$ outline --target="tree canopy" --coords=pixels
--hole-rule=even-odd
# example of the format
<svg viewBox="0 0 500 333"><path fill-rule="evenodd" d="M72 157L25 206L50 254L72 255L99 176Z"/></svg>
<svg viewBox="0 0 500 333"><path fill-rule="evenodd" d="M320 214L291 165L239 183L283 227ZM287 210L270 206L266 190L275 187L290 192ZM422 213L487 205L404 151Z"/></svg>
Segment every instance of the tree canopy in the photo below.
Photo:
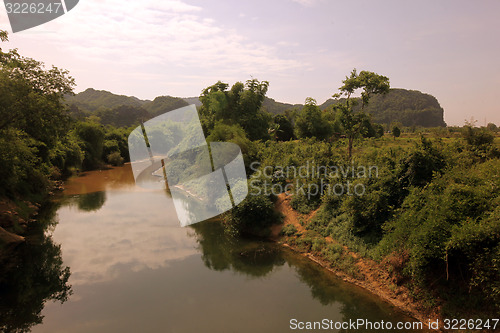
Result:
<svg viewBox="0 0 500 333"><path fill-rule="evenodd" d="M252 140L266 139L270 138L268 132L271 115L262 110L262 105L269 86L269 82L255 79L245 81L247 83L236 82L228 91L229 85L220 81L211 86L205 88L200 96L200 100L202 104L200 108L200 114L203 127L208 135L218 121L222 121L228 124L236 124L241 126L247 134L248 138Z"/></svg>
<svg viewBox="0 0 500 333"><path fill-rule="evenodd" d="M315 99L308 97L305 102L305 105L300 112L299 111L295 120L295 126L296 136L299 138L303 138L314 137L321 140L326 138L330 135L331 131L331 127L324 117L321 111L317 105Z"/></svg>
<svg viewBox="0 0 500 333"><path fill-rule="evenodd" d="M366 128L367 116L363 111L364 107L368 104L372 95L379 94L384 94L388 92L390 87L389 80L387 77L372 72L362 71L358 74L356 69L353 69L350 76L346 76L346 79L342 81L343 85L339 88L340 93L334 94L334 98L346 97L344 100L334 105L334 109L337 113L342 126L348 140L348 153L349 159L351 159L354 139L362 133L363 128ZM357 112L353 110L358 101L357 99L352 100L351 96L356 93L361 88L361 110Z"/></svg>

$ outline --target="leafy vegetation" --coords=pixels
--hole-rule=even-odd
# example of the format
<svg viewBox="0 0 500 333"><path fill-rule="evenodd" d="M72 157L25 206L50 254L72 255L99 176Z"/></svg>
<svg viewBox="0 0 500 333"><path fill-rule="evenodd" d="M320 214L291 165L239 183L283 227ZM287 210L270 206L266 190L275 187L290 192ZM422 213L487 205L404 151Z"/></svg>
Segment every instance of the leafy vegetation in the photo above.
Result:
<svg viewBox="0 0 500 333"><path fill-rule="evenodd" d="M314 209L318 209L313 220L304 226L315 233L295 237L297 232L294 227L284 228L283 234L292 238L291 242L304 251L312 252L339 267L343 267L341 251L327 250L317 253L325 236L330 238L363 256L387 263L396 281L405 284L413 290L415 298L434 300L427 304L441 305L445 315L459 315L463 301L475 305L475 315L492 314L500 308L499 287L499 268L500 224L499 220L500 186L500 163L498 146L491 142L486 147L482 139L486 130L473 128L472 135L466 125L460 138L430 140L422 136L417 140L395 144L391 138L365 139L351 163L338 142L304 141L280 142L260 146L263 152L260 167L253 177L267 170L269 187L275 184L291 184L292 188L302 185L306 189L315 184L323 184L322 190L317 194L314 186L309 193L294 193L291 206L301 213L307 213ZM308 164L312 166L336 166L358 170L360 166L377 166L377 171L370 177L351 173L336 175L330 173L302 176L290 173L283 177L275 177L277 167L286 168ZM362 195L344 193L340 195L328 190L334 184L362 184L365 190Z"/></svg>
<svg viewBox="0 0 500 333"><path fill-rule="evenodd" d="M385 94L373 96L369 104L365 106L364 111L371 116L374 122L386 125L388 126L395 123L399 123L403 126L410 127L442 127L446 126L444 119L444 111L435 97L415 90L409 90L396 88L392 88ZM323 110L332 108L343 100L334 99L330 99L320 106ZM355 109L355 112L362 108L359 104Z"/></svg>
<svg viewBox="0 0 500 333"><path fill-rule="evenodd" d="M121 106L142 107L146 101L142 101L135 97L130 97L122 95L117 95L107 91L100 90L96 90L92 88L89 88L84 91L76 95L66 95L65 99L68 104L72 104L86 111L95 111L101 108L110 109Z"/></svg>
<svg viewBox="0 0 500 333"><path fill-rule="evenodd" d="M371 127L365 125L368 121L367 116L363 111L365 106L369 103L370 98L374 95L387 93L389 90L389 78L376 74L372 72L362 71L358 74L355 68L348 77L344 80L342 85L339 89L340 93L332 95L336 97L346 96L345 100L337 102L333 108L337 113L348 141L348 153L349 159L351 159L354 139L360 134L364 128ZM359 103L357 99L351 100L351 95L355 93L358 89L362 89L360 101L361 101L361 110L355 113L353 108Z"/></svg>
<svg viewBox="0 0 500 333"><path fill-rule="evenodd" d="M238 125L242 127L250 140L269 139L269 123L272 118L270 114L262 110L262 104L269 85L267 81L258 82L255 78L244 83L237 82L228 91L229 85L220 81L213 85L204 89L200 97L202 104L199 111L203 127L206 134L210 134L217 122L223 122L230 125Z"/></svg>
<svg viewBox="0 0 500 333"><path fill-rule="evenodd" d="M424 129L417 126L444 126L443 111L434 97L417 92L389 88L389 78L371 72L354 70L343 82L336 100L319 106L312 98L307 98L304 106L282 105L266 98L269 82L254 79L229 85L220 81L203 90L200 97L199 116L208 141L229 141L238 144L243 152L252 193L239 205L224 215L224 227L231 236L249 233L266 235L270 226L281 221L273 206L275 195L286 191L293 195L290 206L304 214L317 210L310 223L300 222L306 231L300 232L293 226L284 227L282 234L304 251L311 252L350 274L356 275L355 260L345 249L387 264L397 283L407 285L416 297L431 299L447 314L457 314L464 303L473 305L480 316L500 310L500 153L498 147L498 127L493 123L481 129L470 123L463 127ZM106 164L119 165L129 160L127 138L132 128L157 115L187 105L185 100L163 95L150 102L90 89L72 97L74 82L67 71L56 68L46 69L42 63L22 56L15 50L4 52L0 49L0 199L39 201L50 192L54 181L62 179L73 171L99 168ZM179 146L186 144L175 129L156 128L149 135L162 135L164 142ZM102 193L78 203L90 211L103 203ZM54 274L66 282L68 274L57 261ZM0 30L0 40L7 41L7 34ZM392 129L393 138L384 134L384 129ZM58 293L39 296L59 299ZM335 243L325 242L326 236L334 239ZM352 97L360 89L361 98ZM182 166L188 170L193 161ZM218 264L205 258L213 267ZM55 251L48 256L59 257ZM64 288L61 299L67 296Z"/></svg>
<svg viewBox="0 0 500 333"><path fill-rule="evenodd" d="M299 111L295 119L295 133L298 138L310 138L314 137L321 140L328 138L331 134L331 127L329 123L325 118L317 105L315 100L311 98L307 98L304 106L301 111Z"/></svg>
<svg viewBox="0 0 500 333"><path fill-rule="evenodd" d="M112 126L104 126L96 121L97 117L91 116L78 121L70 116L70 111L65 102L65 97L72 93L74 82L67 71L54 67L46 69L43 63L20 55L16 49L6 52L0 51L0 125L0 196L15 199L19 197L40 201L51 189L52 181L68 175L74 170L96 168L108 163L118 165L128 160L127 137L128 129L117 129ZM126 120L122 113L117 117ZM113 124L114 120L103 117ZM124 123L114 123L119 126Z"/></svg>
<svg viewBox="0 0 500 333"><path fill-rule="evenodd" d="M441 127L446 126L444 119L444 111L435 97L418 91L401 89L389 89L387 94L370 96L370 104L365 105L364 111L371 119L371 123L383 125L382 129L390 130L392 125L396 124L400 127L417 128ZM149 112L149 119L156 115L176 109L193 103L198 107L202 105L201 98L195 97L181 99L177 97L167 96L159 96L152 101L139 99L134 97L113 94L106 91L100 91L90 88L74 96L68 95L65 99L70 107L72 116L83 118L93 115L99 110L111 110L123 106L129 106L132 115L144 109ZM291 104L278 102L271 98L264 96L261 110L273 116L280 115L286 115L288 120L293 120L291 116L304 108L304 104ZM319 105L319 109L323 111L331 111L335 105L345 101L341 99L330 99ZM353 107L356 112L361 109L361 104L359 103ZM357 99L351 96L352 101ZM497 126L491 122L491 126ZM334 133L340 131L334 129Z"/></svg>
<svg viewBox="0 0 500 333"><path fill-rule="evenodd" d="M267 228L274 224L280 224L282 218L281 214L275 211L272 203L268 197L264 195L249 195L244 201L230 211L226 213L225 222L226 229L230 235L238 235L242 233L248 233L263 236L267 236L268 229Z"/></svg>

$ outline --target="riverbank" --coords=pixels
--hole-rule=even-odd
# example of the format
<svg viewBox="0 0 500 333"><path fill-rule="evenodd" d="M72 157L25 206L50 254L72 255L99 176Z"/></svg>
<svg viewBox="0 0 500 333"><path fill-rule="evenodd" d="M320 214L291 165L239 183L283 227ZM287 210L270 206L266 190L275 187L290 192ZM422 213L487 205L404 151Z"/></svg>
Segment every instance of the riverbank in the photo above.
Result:
<svg viewBox="0 0 500 333"><path fill-rule="evenodd" d="M390 274L386 265L361 256L345 247L338 253L336 264L326 260L321 254L321 250L327 246L342 247L331 238L327 236L320 249L310 246L304 246L308 232L305 227L315 215L316 211L306 215L298 213L290 206L291 196L281 193L275 203L276 210L283 214L284 218L283 224L273 227L271 238L282 245L295 251L325 268L343 280L354 284L367 290L401 310L406 314L420 321L426 326L429 320L441 319L438 313L426 310L422 304L412 298L410 290L403 285L396 284L395 278ZM282 235L282 230L295 230L295 232L289 232Z"/></svg>
<svg viewBox="0 0 500 333"><path fill-rule="evenodd" d="M39 205L33 203L29 201L21 201L17 202L4 198L0 199L0 255L6 249L13 247L25 241L23 234L26 232L28 225L38 213Z"/></svg>

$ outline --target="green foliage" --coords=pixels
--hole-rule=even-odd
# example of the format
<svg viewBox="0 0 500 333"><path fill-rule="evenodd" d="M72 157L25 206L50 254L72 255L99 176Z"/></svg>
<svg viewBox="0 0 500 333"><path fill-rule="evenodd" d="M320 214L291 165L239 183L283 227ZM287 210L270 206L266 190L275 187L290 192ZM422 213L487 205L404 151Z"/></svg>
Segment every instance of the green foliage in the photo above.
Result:
<svg viewBox="0 0 500 333"><path fill-rule="evenodd" d="M247 81L245 85L240 82L235 83L230 90L227 90L229 85L220 81L213 85L204 89L200 96L200 100L202 104L200 108L200 117L205 133L209 135L216 123L220 121L232 125L236 124L242 127L250 140L269 139L268 131L271 120L271 115L262 110L262 106L269 83L265 81L260 82L255 79Z"/></svg>
<svg viewBox="0 0 500 333"><path fill-rule="evenodd" d="M339 261L344 253L344 248L339 244L328 244L327 246L322 249L321 253L322 255L332 266Z"/></svg>
<svg viewBox="0 0 500 333"><path fill-rule="evenodd" d="M371 97L376 94L384 94L388 92L390 87L389 80L387 77L379 75L375 73L366 71L362 71L358 74L355 68L351 73L349 77L342 81L344 85L339 88L341 95L345 95L347 98L347 104L349 104L349 100L352 94L356 92L357 89L362 89L361 95L362 109L368 104Z"/></svg>
<svg viewBox="0 0 500 333"><path fill-rule="evenodd" d="M481 128L476 128L469 125L463 127L463 136L468 144L472 146L479 147L485 145L489 145L493 142L494 136L490 133Z"/></svg>
<svg viewBox="0 0 500 333"><path fill-rule="evenodd" d="M399 179L402 186L404 188L411 186L423 186L430 182L436 172L441 172L446 165L445 157L441 151L433 145L431 141L421 137L421 143L412 151L404 157L400 164L398 172Z"/></svg>
<svg viewBox="0 0 500 333"><path fill-rule="evenodd" d="M305 194L301 193L297 193L293 195L292 199L290 202L291 207L298 212L302 214L307 214L318 207L319 203L319 195L317 195L313 197L309 195Z"/></svg>
<svg viewBox="0 0 500 333"><path fill-rule="evenodd" d="M289 119L284 115L277 115L273 117L273 121L275 125L274 132L274 138L278 141L288 141L294 138L294 131L293 126Z"/></svg>
<svg viewBox="0 0 500 333"><path fill-rule="evenodd" d="M493 123L488 123L486 127L489 131L496 133L499 130L497 125Z"/></svg>
<svg viewBox="0 0 500 333"><path fill-rule="evenodd" d="M50 164L57 168L61 172L63 176L69 175L71 168L80 168L82 165L84 157L84 153L80 147L81 143L79 138L76 135L74 131L70 131L66 136L57 141L53 148L49 152L49 158Z"/></svg>
<svg viewBox="0 0 500 333"><path fill-rule="evenodd" d="M350 195L338 195L326 192L320 194L319 198L300 193L293 196L292 203L294 208L306 213L320 204L320 208L306 227L309 232L301 236L289 227L283 232L290 235L292 243L302 250L316 252L321 248L321 256L335 267L354 275L359 274L354 259L343 251L343 245L360 255L378 259L399 258L392 271L399 276L396 281L414 281L414 291L427 305L436 304L436 298L443 302L443 310L451 311L455 298L472 304L485 311L488 305L499 305L499 220L500 166L498 158L489 157L479 158L459 139L450 139L446 144L440 139L432 141L423 137L415 137L397 144L391 139L385 138L366 140L362 143L355 160L348 164L338 149L340 143L310 141L270 142L260 146L262 150L261 167L254 173L275 184L294 184L298 180L313 185L321 179L329 184L342 183L348 180L355 184L363 184L366 190L362 196ZM325 175L303 177L292 174L279 175L277 166L302 166L308 165L378 166L377 176L356 178L349 173L339 178ZM340 244L334 245L324 244L324 239L328 235ZM267 170L268 178L263 176L263 170ZM487 298L489 302L480 301Z"/></svg>
<svg viewBox="0 0 500 333"><path fill-rule="evenodd" d="M401 133L401 131L399 127L395 126L392 129L392 134L394 138L400 137Z"/></svg>
<svg viewBox="0 0 500 333"><path fill-rule="evenodd" d="M378 138L383 137L384 135L384 127L380 124L373 124L373 128L375 133L375 137Z"/></svg>
<svg viewBox="0 0 500 333"><path fill-rule="evenodd" d="M226 229L230 234L235 235L243 233L249 233L259 235L264 235L268 232L268 228L272 225L281 223L282 217L279 213L274 210L274 205L268 196L249 194L244 201L225 214L225 219Z"/></svg>
<svg viewBox="0 0 500 333"><path fill-rule="evenodd" d="M485 128L479 128L473 127L473 124L466 124L462 129L462 135L468 145L468 149L474 153L478 157L484 159L489 156L500 156L497 148L492 145L494 140L494 136L491 131Z"/></svg>
<svg viewBox="0 0 500 333"><path fill-rule="evenodd" d="M187 102L180 98L168 96L158 96L154 100L150 102L146 102L141 106L148 111L151 116L156 116L188 105Z"/></svg>
<svg viewBox="0 0 500 333"><path fill-rule="evenodd" d="M114 166L119 166L123 164L124 160L124 159L117 150L107 155L106 159L108 163Z"/></svg>
<svg viewBox="0 0 500 333"><path fill-rule="evenodd" d="M49 145L53 143L57 136L64 134L68 127L66 110L62 100L62 95L71 92L74 82L67 72L54 67L46 71L42 63L30 58L26 58L19 55L15 49L7 53L0 53L0 129L15 128L23 131L35 139Z"/></svg>
<svg viewBox="0 0 500 333"><path fill-rule="evenodd" d="M41 160L38 156L38 151L35 140L31 138L20 130L9 129L0 131L0 196L7 196L13 198L17 195L28 195L36 193L46 193L49 184L46 178L49 172L48 168L45 164L41 164Z"/></svg>
<svg viewBox="0 0 500 333"><path fill-rule="evenodd" d="M408 251L409 259L404 272L425 287L429 281L439 279L442 283L447 282L447 288L458 288L465 283L465 287L475 292L487 295L496 305L500 306L498 290L499 268L498 263L500 259L498 251L500 240L499 233L500 229L498 205L500 201L499 191L500 185L500 160L493 160L467 168L459 165L436 178L425 188L413 188L410 194L405 200L395 219L388 222L385 226L386 234L378 246L378 250L383 256L391 252Z"/></svg>
<svg viewBox="0 0 500 333"><path fill-rule="evenodd" d="M246 136L245 130L238 125L229 125L222 122L218 122L214 127L210 134L207 138L207 142L233 142L239 145L242 150L247 150L250 143Z"/></svg>
<svg viewBox="0 0 500 333"><path fill-rule="evenodd" d="M76 95L69 95L65 96L66 102L87 111L95 111L100 108L111 109L121 106L141 107L145 102L134 97L130 97L122 95L117 95L107 91L99 90L89 88L84 91Z"/></svg>
<svg viewBox="0 0 500 333"><path fill-rule="evenodd" d="M331 127L324 117L321 111L317 105L315 100L311 98L307 98L304 106L301 111L297 115L295 122L295 133L298 138L310 138L314 137L320 140L327 138L331 133Z"/></svg>
<svg viewBox="0 0 500 333"><path fill-rule="evenodd" d="M81 122L77 124L75 131L76 135L81 139L82 143L82 149L84 152L84 157L82 165L84 169L92 169L98 167L101 163L101 158L103 153L104 145L104 136L105 134L103 128L99 124L91 122Z"/></svg>
<svg viewBox="0 0 500 333"><path fill-rule="evenodd" d="M124 105L122 105L111 109L99 108L95 114L100 119L100 123L104 125L111 125L117 127L125 127L136 126L152 117L144 108Z"/></svg>
<svg viewBox="0 0 500 333"><path fill-rule="evenodd" d="M105 133L103 151L103 156L107 156L112 153L117 152L119 153L123 160L124 163L130 161L128 146L128 137L131 130L127 128L122 128L106 127L104 129Z"/></svg>
<svg viewBox="0 0 500 333"><path fill-rule="evenodd" d="M297 228L292 224L287 224L281 231L281 235L283 235L289 237L294 236L297 232Z"/></svg>
<svg viewBox="0 0 500 333"><path fill-rule="evenodd" d="M250 164L258 158L256 155L258 154L256 144L252 142L248 139L244 130L238 125L229 125L222 122L217 122L211 133L207 138L207 142L231 142L237 144L241 150L243 155L245 165L248 169Z"/></svg>
<svg viewBox="0 0 500 333"><path fill-rule="evenodd" d="M363 111L364 107L368 104L372 95L381 94L386 94L389 90L389 79L385 77L372 72L362 71L358 74L355 68L349 76L343 81L343 85L339 88L340 93L332 95L336 98L343 96L347 96L345 100L340 100L334 105L334 109L345 134L348 140L348 157L350 161L352 157L353 145L354 139L364 132L371 129L366 125L370 124L368 117ZM351 95L354 93L361 88L361 110L357 112L354 111L354 107L359 101L355 99L351 100ZM374 136L374 132L369 136Z"/></svg>
<svg viewBox="0 0 500 333"><path fill-rule="evenodd" d="M46 69L43 63L30 58L23 57L15 49L5 53L0 49L0 164L1 186L0 195L6 195L12 198L19 196L40 199L50 190L49 176L53 175L57 177L71 166L79 163L80 157L80 151L72 136L67 134L70 126L66 107L63 102L63 96L72 92L74 82L67 71L56 68ZM7 35L2 33L1 39L5 42Z"/></svg>
<svg viewBox="0 0 500 333"><path fill-rule="evenodd" d="M0 31L0 42L4 42L8 41L8 35L7 31L1 30ZM1 52L1 47L0 50Z"/></svg>

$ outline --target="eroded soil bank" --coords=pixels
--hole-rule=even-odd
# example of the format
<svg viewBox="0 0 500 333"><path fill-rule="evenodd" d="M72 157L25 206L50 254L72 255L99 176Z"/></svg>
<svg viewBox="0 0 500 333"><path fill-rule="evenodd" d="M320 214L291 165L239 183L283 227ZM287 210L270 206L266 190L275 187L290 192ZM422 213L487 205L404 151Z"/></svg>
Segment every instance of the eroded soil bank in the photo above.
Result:
<svg viewBox="0 0 500 333"><path fill-rule="evenodd" d="M411 298L409 289L402 285L396 284L394 278L389 272L388 265L361 256L345 247L344 248L346 255L352 257L352 261L356 268L356 274L350 274L340 267L332 264L313 252L314 251L307 251L293 244L298 238L302 237L306 231L305 225L315 216L316 210L306 215L301 214L294 210L290 204L291 197L283 193L278 196L278 199L275 204L275 208L284 215L284 220L283 224L272 227L272 239L286 247L290 248L315 262L336 275L345 281L352 283L365 289L376 295L385 301L400 309L407 314L420 321L426 326L429 320L442 319L436 311L430 312L424 309L423 305ZM281 230L290 224L294 226L297 231L296 235L290 237L280 236ZM332 244L336 243L334 239L327 237L325 239L327 244Z"/></svg>

